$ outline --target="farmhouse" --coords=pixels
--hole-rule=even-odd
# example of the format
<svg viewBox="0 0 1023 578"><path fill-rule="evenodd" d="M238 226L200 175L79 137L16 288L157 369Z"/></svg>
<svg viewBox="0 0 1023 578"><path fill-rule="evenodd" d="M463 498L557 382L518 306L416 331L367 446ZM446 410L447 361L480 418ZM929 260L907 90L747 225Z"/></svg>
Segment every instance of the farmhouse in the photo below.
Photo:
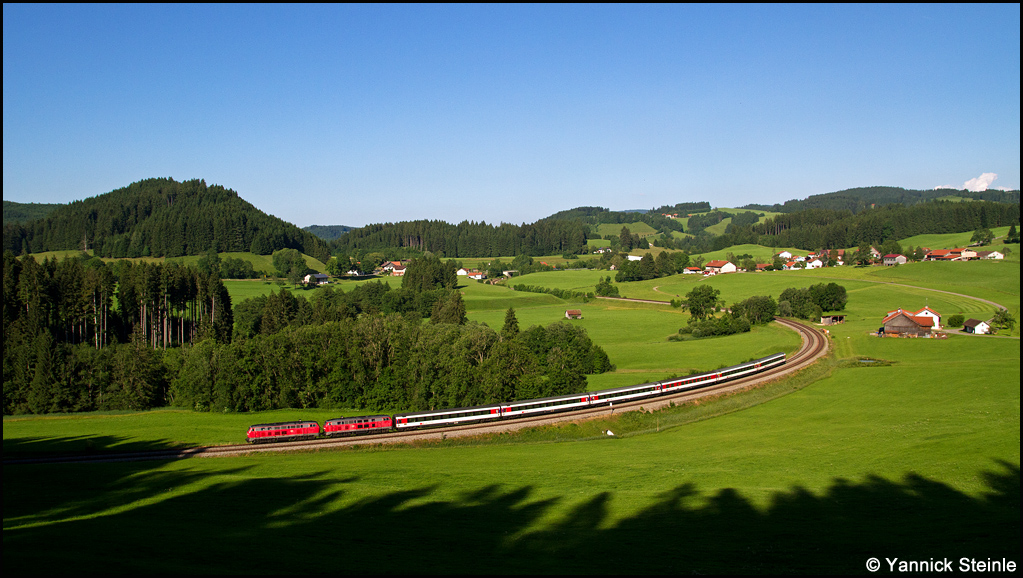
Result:
<svg viewBox="0 0 1023 578"><path fill-rule="evenodd" d="M940 330L940 314L925 306L922 310L912 312L901 309L888 312L883 321L883 334L888 335L902 335L925 336L930 334L932 330Z"/></svg>
<svg viewBox="0 0 1023 578"><path fill-rule="evenodd" d="M979 334L990 334L990 327L988 323L971 318L964 323L963 330L968 333Z"/></svg>
<svg viewBox="0 0 1023 578"><path fill-rule="evenodd" d="M924 336L929 335L934 323L930 317L918 317L911 314L900 309L886 317L883 321L883 326L882 331L884 335L903 336Z"/></svg>
<svg viewBox="0 0 1023 578"><path fill-rule="evenodd" d="M737 269L735 265L728 261L718 260L708 262L705 266L705 271L711 274L734 273Z"/></svg>
<svg viewBox="0 0 1023 578"><path fill-rule="evenodd" d="M303 279L304 284L326 284L329 278L328 275L321 273L316 273L307 275Z"/></svg>
<svg viewBox="0 0 1023 578"><path fill-rule="evenodd" d="M906 264L907 259L904 255L898 254L888 254L883 256L883 264L886 266L890 266Z"/></svg>
<svg viewBox="0 0 1023 578"><path fill-rule="evenodd" d="M926 260L949 261L964 261L978 258L978 253L972 250L965 248L955 248L951 249L945 249L933 250L926 253L924 259Z"/></svg>

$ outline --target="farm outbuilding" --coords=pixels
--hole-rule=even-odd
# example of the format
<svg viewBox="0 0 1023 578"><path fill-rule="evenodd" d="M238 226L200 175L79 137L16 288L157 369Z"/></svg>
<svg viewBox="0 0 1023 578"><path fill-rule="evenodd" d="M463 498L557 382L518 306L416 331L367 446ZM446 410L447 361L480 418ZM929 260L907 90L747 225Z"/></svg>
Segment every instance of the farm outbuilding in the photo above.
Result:
<svg viewBox="0 0 1023 578"><path fill-rule="evenodd" d="M821 317L821 323L826 326L844 323L845 315L826 315Z"/></svg>
<svg viewBox="0 0 1023 578"><path fill-rule="evenodd" d="M566 310L565 315L566 319L582 319L582 314L581 310Z"/></svg>
<svg viewBox="0 0 1023 578"><path fill-rule="evenodd" d="M883 326L882 330L884 335L903 336L929 336L934 325L934 319L927 316L915 316L907 312L900 309L888 315L883 321Z"/></svg>
<svg viewBox="0 0 1023 578"><path fill-rule="evenodd" d="M964 322L963 329L966 333L981 334L986 334L990 333L990 325L984 321L973 319L972 318Z"/></svg>

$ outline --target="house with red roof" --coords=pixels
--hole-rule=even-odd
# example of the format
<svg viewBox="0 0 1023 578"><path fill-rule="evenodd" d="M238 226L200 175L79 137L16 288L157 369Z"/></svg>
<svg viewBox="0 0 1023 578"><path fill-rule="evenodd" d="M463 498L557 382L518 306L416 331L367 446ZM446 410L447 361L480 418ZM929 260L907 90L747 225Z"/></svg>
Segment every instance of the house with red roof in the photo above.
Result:
<svg viewBox="0 0 1023 578"><path fill-rule="evenodd" d="M728 261L714 260L707 263L704 268L707 273L711 274L734 273L737 269L735 265Z"/></svg>
<svg viewBox="0 0 1023 578"><path fill-rule="evenodd" d="M883 321L883 334L888 335L913 335L918 336L929 335L932 330L940 330L940 314L926 306L924 308L915 312L899 309L888 312Z"/></svg>

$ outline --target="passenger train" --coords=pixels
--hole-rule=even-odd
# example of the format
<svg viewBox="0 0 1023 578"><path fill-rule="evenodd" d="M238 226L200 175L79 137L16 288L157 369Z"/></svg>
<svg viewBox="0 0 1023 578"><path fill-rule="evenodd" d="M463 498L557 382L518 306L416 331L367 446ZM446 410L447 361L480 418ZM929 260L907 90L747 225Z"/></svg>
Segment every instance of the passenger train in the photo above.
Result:
<svg viewBox="0 0 1023 578"><path fill-rule="evenodd" d="M785 363L785 353L778 353L767 357L715 371L657 382L575 394L478 406L388 415L377 415L328 419L321 430L315 421L297 421L252 425L245 439L252 443L313 439L320 436L335 437L492 421L519 418L547 413L646 399L704 387L740 378L776 367Z"/></svg>

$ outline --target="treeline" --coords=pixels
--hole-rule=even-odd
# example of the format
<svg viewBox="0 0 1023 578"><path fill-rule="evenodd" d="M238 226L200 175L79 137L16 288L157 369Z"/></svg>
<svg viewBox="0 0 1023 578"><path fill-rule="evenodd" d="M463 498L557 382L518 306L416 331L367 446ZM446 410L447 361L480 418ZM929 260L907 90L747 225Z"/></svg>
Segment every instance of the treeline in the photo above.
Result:
<svg viewBox="0 0 1023 578"><path fill-rule="evenodd" d="M59 204L29 203L21 203L3 200L3 224L14 223L23 223L42 218L63 205Z"/></svg>
<svg viewBox="0 0 1023 578"><path fill-rule="evenodd" d="M606 353L587 338L585 330L569 325L531 328L520 333L511 309L501 333L468 321L451 265L429 255L408 265L407 285L397 289L380 282L363 284L348 292L326 288L315 289L310 299L284 290L245 301L234 307L218 275L198 268L122 261L109 265L91 256L38 263L30 256L21 260L4 252L4 413L37 413L148 408L172 405L202 410L237 411L298 407L339 407L425 409L585 392L585 374L612 369Z"/></svg>
<svg viewBox="0 0 1023 578"><path fill-rule="evenodd" d="M168 177L140 181L118 190L60 207L41 219L22 224L8 223L4 225L3 249L19 254L61 250L92 250L95 255L108 258L171 257L202 254L211 248L223 252L250 252L266 256L281 248L293 248L324 262L330 257L330 248L326 242L291 224L265 214L240 198L236 192L218 185L207 186L204 180L175 181Z"/></svg>
<svg viewBox="0 0 1023 578"><path fill-rule="evenodd" d="M225 342L231 338L233 316L230 298L219 277L173 263L161 265L123 261L108 266L97 258L48 259L39 264L30 256L19 260L8 250L3 256L4 413L25 412L36 413L106 409L142 409L161 404L160 387L165 372L157 352L206 339Z"/></svg>
<svg viewBox="0 0 1023 578"><path fill-rule="evenodd" d="M673 205L666 205L652 210L652 212L668 214L678 214L684 216L693 213L710 212L712 209L710 202L702 201L704 202L696 202L680 203Z"/></svg>
<svg viewBox="0 0 1023 578"><path fill-rule="evenodd" d="M806 249L831 249L858 246L862 244L879 244L890 239L901 239L917 235L966 232L984 228L1012 225L1019 222L1019 204L994 203L985 201L963 202L935 202L906 206L894 204L853 214L849 211L836 211L816 209L778 216L732 235L739 237L745 234L755 235L758 243L767 246L789 246Z"/></svg>
<svg viewBox="0 0 1023 578"><path fill-rule="evenodd" d="M901 239L922 234L958 233L1019 223L1019 204L972 201L960 202L934 201L910 206L894 204L855 213L845 210L811 209L795 213L779 215L752 226L729 227L724 235L712 236L704 234L678 239L662 236L654 240L655 246L684 250L691 253L703 253L723 250L730 246L746 244L780 247L794 247L806 250L833 249L882 244L886 241Z"/></svg>
<svg viewBox="0 0 1023 578"><path fill-rule="evenodd" d="M179 351L173 365L180 368L169 382L168 398L173 405L211 411L257 411L288 407L305 408L389 408L411 411L470 406L493 402L585 392L585 375L613 369L604 351L592 343L583 330L566 323L531 328L519 333L497 332L482 324L420 324L417 318L393 315L371 316L304 327L289 327L271 335L262 335L225 345L210 341Z"/></svg>
<svg viewBox="0 0 1023 578"><path fill-rule="evenodd" d="M956 196L970 199L1004 203L1020 203L1020 191L1009 191L991 190L976 192L965 190L936 189L928 190L911 190L898 187L875 186L855 188L824 194L813 195L801 200L795 199L787 201L783 204L766 205L758 204L751 204L741 208L759 211L768 211L786 213L793 213L813 209L821 209L837 211L849 211L855 214L868 209L891 204L898 204L907 206L932 201L943 197Z"/></svg>
<svg viewBox="0 0 1023 578"><path fill-rule="evenodd" d="M611 224L626 224L638 222L644 222L660 232L683 231L681 223L672 218L663 216L661 211L636 212L612 211L602 207L579 207L579 208L558 212L537 222L579 221L590 225Z"/></svg>
<svg viewBox="0 0 1023 578"><path fill-rule="evenodd" d="M495 226L482 222L464 222L454 225L441 221L422 221L376 224L351 230L331 244L336 253L353 254L359 251L385 251L392 248L411 248L424 253L428 252L449 259L456 258L523 255L534 256L557 254L582 254L587 252L587 239L590 232L588 225L578 221L539 221L533 224L514 225L505 223Z"/></svg>
<svg viewBox="0 0 1023 578"><path fill-rule="evenodd" d="M339 225L310 225L302 229L324 240L329 242L334 240L353 229L349 226Z"/></svg>

